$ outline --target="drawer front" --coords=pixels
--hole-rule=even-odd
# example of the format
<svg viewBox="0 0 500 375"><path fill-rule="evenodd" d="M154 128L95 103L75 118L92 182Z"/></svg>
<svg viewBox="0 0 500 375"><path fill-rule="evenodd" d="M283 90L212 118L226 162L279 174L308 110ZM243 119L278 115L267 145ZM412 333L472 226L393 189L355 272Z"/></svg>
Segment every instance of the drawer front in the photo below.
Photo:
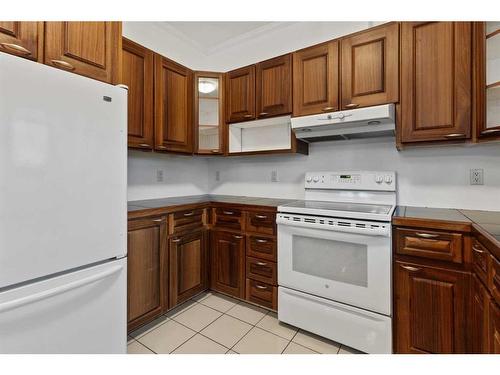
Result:
<svg viewBox="0 0 500 375"><path fill-rule="evenodd" d="M191 210L180 211L170 214L170 234L179 233L202 227L204 224L203 215L204 217L204 209L195 209Z"/></svg>
<svg viewBox="0 0 500 375"><path fill-rule="evenodd" d="M489 282L489 286L491 293L497 304L500 304L500 261L498 261L495 257L491 255L491 264Z"/></svg>
<svg viewBox="0 0 500 375"><path fill-rule="evenodd" d="M246 299L251 302L267 307L274 310L277 310L277 287L258 281L253 280L246 278Z"/></svg>
<svg viewBox="0 0 500 375"><path fill-rule="evenodd" d="M277 270L276 263L251 257L246 257L246 277L250 279L274 285L276 285L277 281Z"/></svg>
<svg viewBox="0 0 500 375"><path fill-rule="evenodd" d="M274 238L258 236L250 235L249 234L247 242L247 255L253 257L257 257L259 258L276 262L277 258L277 248L276 241Z"/></svg>
<svg viewBox="0 0 500 375"><path fill-rule="evenodd" d="M213 225L216 227L231 229L239 231L243 230L244 226L243 213L240 209L224 208L215 208L213 212Z"/></svg>
<svg viewBox="0 0 500 375"><path fill-rule="evenodd" d="M247 226L246 228L248 232L253 232L271 235L275 235L276 231L276 217L275 213L265 212L248 212L247 217Z"/></svg>
<svg viewBox="0 0 500 375"><path fill-rule="evenodd" d="M480 280L486 285L488 285L488 277L490 261L490 257L488 251L483 247L479 241L474 240L472 246L472 263L475 273Z"/></svg>
<svg viewBox="0 0 500 375"><path fill-rule="evenodd" d="M463 259L463 236L459 233L452 233L424 230L416 230L397 228L395 233L396 239L396 250L397 254L407 255L437 260L448 261L456 263L462 263Z"/></svg>

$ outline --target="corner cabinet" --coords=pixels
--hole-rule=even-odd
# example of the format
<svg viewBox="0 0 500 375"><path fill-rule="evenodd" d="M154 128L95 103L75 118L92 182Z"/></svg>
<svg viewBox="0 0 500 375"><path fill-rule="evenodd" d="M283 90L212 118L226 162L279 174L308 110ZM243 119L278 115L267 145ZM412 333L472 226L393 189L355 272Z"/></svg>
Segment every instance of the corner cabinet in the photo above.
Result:
<svg viewBox="0 0 500 375"><path fill-rule="evenodd" d="M201 229L191 233L172 237L169 241L169 308L172 308L208 288L208 277L207 234L206 230Z"/></svg>
<svg viewBox="0 0 500 375"><path fill-rule="evenodd" d="M211 289L213 289L238 298L245 298L245 237L241 234L217 230L212 232L211 255Z"/></svg>
<svg viewBox="0 0 500 375"><path fill-rule="evenodd" d="M154 96L155 134L155 150L160 151L166 151L193 154L193 124L192 115L193 93L193 72L187 68L164 57L159 55L155 55L154 70L155 92Z"/></svg>
<svg viewBox="0 0 500 375"><path fill-rule="evenodd" d="M168 267L167 250L167 240L166 221L165 217L154 217L128 220L128 263L127 286L127 310L128 332L160 315L166 309L168 301L167 278Z"/></svg>
<svg viewBox="0 0 500 375"><path fill-rule="evenodd" d="M293 117L302 116L325 112L335 111L339 109L339 78L338 74L339 68L339 43L335 41L330 42L297 51L293 53Z"/></svg>
<svg viewBox="0 0 500 375"><path fill-rule="evenodd" d="M399 23L392 23L361 32L341 40L341 67L340 71L341 83L341 109L351 109L359 107L371 106L399 102Z"/></svg>
<svg viewBox="0 0 500 375"><path fill-rule="evenodd" d="M122 48L122 76L121 83L128 85L128 147L149 150L153 149L154 135L154 123L153 104L154 92L153 88L154 74L154 53L146 48L123 37Z"/></svg>
<svg viewBox="0 0 500 375"><path fill-rule="evenodd" d="M43 62L43 42L44 26L43 22L25 22L13 21L9 22L5 21L0 21L0 51L22 57L39 62Z"/></svg>
<svg viewBox="0 0 500 375"><path fill-rule="evenodd" d="M253 65L234 70L226 73L226 119L229 123L233 122L248 121L256 118L255 95L255 66Z"/></svg>
<svg viewBox="0 0 500 375"><path fill-rule="evenodd" d="M401 143L406 143L434 141L465 140L471 138L472 111L472 22L401 22L401 112L400 131Z"/></svg>
<svg viewBox="0 0 500 375"><path fill-rule="evenodd" d="M121 31L121 22L73 22L45 22L45 31L44 63L48 65L109 83L119 83L120 73Z"/></svg>

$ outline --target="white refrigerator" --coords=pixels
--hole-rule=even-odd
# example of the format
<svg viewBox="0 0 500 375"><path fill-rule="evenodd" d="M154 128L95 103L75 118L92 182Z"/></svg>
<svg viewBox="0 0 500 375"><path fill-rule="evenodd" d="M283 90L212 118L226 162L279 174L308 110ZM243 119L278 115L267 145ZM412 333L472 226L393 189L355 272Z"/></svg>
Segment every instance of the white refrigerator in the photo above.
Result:
<svg viewBox="0 0 500 375"><path fill-rule="evenodd" d="M127 110L127 93L124 89L0 52L0 353L126 353L126 268Z"/></svg>

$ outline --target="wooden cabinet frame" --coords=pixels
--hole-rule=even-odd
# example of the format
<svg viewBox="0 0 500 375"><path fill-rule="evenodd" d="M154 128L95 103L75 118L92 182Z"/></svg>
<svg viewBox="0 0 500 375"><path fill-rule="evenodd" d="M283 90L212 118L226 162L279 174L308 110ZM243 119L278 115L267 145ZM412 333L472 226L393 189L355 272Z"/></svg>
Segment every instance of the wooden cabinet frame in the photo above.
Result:
<svg viewBox="0 0 500 375"><path fill-rule="evenodd" d="M36 22L16 21L8 22L0 21L0 51L8 53L42 63L43 63L44 35L44 22Z"/></svg>

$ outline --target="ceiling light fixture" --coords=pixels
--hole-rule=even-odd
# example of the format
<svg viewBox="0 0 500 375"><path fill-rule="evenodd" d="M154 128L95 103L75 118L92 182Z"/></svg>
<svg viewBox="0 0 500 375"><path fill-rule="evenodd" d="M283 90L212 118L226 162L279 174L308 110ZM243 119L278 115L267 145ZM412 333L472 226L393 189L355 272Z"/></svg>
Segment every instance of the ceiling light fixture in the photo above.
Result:
<svg viewBox="0 0 500 375"><path fill-rule="evenodd" d="M208 81L200 81L198 85L198 89L200 93L207 94L213 92L215 89L216 91L216 84L212 82Z"/></svg>

